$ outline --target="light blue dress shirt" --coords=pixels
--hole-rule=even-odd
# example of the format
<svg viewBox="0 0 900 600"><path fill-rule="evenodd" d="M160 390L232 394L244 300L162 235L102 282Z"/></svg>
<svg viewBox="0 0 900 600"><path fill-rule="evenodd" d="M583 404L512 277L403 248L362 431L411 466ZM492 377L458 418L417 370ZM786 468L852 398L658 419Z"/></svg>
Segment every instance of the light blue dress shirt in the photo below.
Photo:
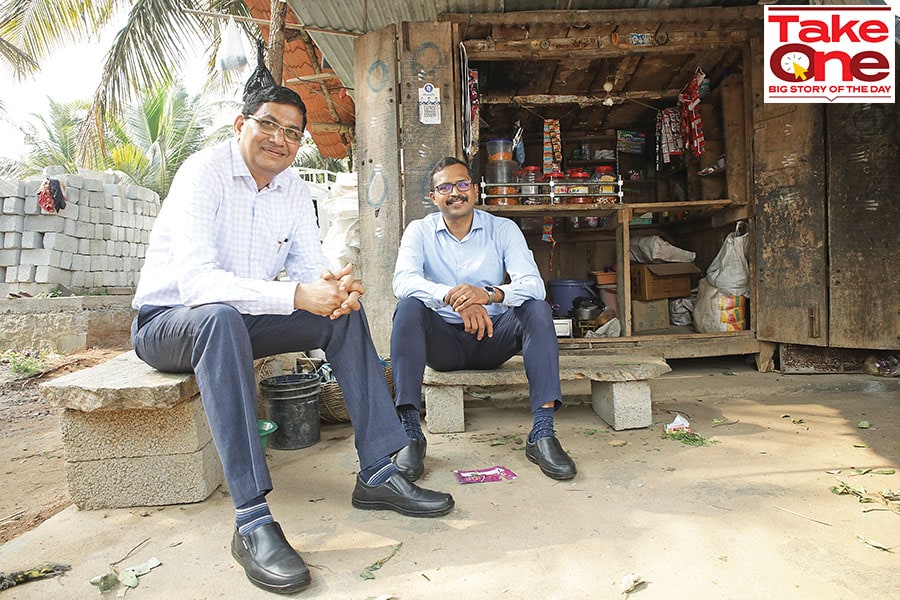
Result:
<svg viewBox="0 0 900 600"><path fill-rule="evenodd" d="M441 213L435 212L408 225L402 238L393 278L393 292L398 299L414 297L439 313L446 322L461 323L462 317L443 301L444 297L456 284L465 283L481 287L490 285L501 288L504 294L504 302L485 306L492 318L530 299L545 299L546 291L537 266L521 231L515 222L475 209L471 231L460 241L448 231ZM510 283L503 283L507 274Z"/></svg>

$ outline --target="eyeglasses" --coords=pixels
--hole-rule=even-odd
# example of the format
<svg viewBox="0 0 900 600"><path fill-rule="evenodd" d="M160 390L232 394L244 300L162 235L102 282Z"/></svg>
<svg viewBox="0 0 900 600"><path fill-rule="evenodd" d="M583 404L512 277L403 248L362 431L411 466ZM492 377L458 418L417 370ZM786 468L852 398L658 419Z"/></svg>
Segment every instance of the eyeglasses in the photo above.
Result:
<svg viewBox="0 0 900 600"><path fill-rule="evenodd" d="M447 182L439 184L432 189L441 194L446 195L451 193L454 187L461 193L466 193L472 189L473 183L471 180L461 180L454 183Z"/></svg>
<svg viewBox="0 0 900 600"><path fill-rule="evenodd" d="M244 116L257 122L261 132L267 135L273 135L281 129L285 140L292 143L299 143L303 136L303 132L297 129L283 126L271 120L257 117L253 115L246 115Z"/></svg>

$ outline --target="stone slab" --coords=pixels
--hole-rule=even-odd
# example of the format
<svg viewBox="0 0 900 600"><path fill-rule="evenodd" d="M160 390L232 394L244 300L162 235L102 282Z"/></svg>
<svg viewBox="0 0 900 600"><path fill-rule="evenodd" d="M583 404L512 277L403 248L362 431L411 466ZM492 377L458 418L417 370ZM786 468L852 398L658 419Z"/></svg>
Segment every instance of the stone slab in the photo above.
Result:
<svg viewBox="0 0 900 600"><path fill-rule="evenodd" d="M213 443L211 442L197 451L190 453L85 461L67 461L65 467L70 498L80 509L116 508L142 506L156 506L200 502L209 497L224 481L221 465Z"/></svg>
<svg viewBox="0 0 900 600"><path fill-rule="evenodd" d="M651 356L579 356L565 355L560 357L560 381L586 379L594 381L633 381L644 380L659 376L672 370L663 358ZM474 385L485 386L523 384L527 383L522 356L514 356L498 368L491 370L465 370L442 372L426 367L422 383L429 385Z"/></svg>
<svg viewBox="0 0 900 600"><path fill-rule="evenodd" d="M154 409L100 410L88 412L71 409L64 410L59 418L63 444L67 461L99 460L172 454L184 454L194 452L206 446L212 439L199 394L192 399L169 408Z"/></svg>
<svg viewBox="0 0 900 600"><path fill-rule="evenodd" d="M592 400L595 412L616 430L649 426L651 422L650 390L646 380L659 376L672 370L663 358L651 356L592 356L560 355L560 381L587 379L592 382ZM465 387L528 384L522 357L515 356L495 370L465 370L442 372L426 367L423 377L423 389L426 413L426 428L433 433L446 433L465 431L463 391Z"/></svg>
<svg viewBox="0 0 900 600"><path fill-rule="evenodd" d="M139 359L132 350L99 365L65 375L41 384L40 391L46 402L51 405L83 411L170 408L195 396L198 392L196 381L192 373L176 374L157 371Z"/></svg>

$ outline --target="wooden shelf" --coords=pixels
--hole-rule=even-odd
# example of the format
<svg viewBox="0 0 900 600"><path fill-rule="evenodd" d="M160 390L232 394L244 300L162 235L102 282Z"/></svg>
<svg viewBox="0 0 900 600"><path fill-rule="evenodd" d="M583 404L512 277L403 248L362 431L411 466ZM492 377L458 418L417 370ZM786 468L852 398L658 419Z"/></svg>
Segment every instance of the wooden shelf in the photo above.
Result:
<svg viewBox="0 0 900 600"><path fill-rule="evenodd" d="M478 205L477 208L489 213L512 217L537 216L563 216L594 215L605 216L614 215L629 210L633 213L659 213L683 210L689 211L693 214L706 214L726 209L732 206L733 202L729 199L713 199L707 200L657 202L610 204L597 203L587 204L548 204L526 205Z"/></svg>

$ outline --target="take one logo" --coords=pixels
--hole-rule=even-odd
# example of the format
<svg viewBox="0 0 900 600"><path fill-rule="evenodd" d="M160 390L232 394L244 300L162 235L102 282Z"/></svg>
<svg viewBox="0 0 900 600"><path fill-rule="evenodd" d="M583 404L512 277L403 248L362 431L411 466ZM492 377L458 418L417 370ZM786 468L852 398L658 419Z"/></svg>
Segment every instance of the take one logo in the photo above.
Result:
<svg viewBox="0 0 900 600"><path fill-rule="evenodd" d="M766 6L764 13L764 67L765 103L894 103L895 94L894 55L894 17L890 6Z"/></svg>

